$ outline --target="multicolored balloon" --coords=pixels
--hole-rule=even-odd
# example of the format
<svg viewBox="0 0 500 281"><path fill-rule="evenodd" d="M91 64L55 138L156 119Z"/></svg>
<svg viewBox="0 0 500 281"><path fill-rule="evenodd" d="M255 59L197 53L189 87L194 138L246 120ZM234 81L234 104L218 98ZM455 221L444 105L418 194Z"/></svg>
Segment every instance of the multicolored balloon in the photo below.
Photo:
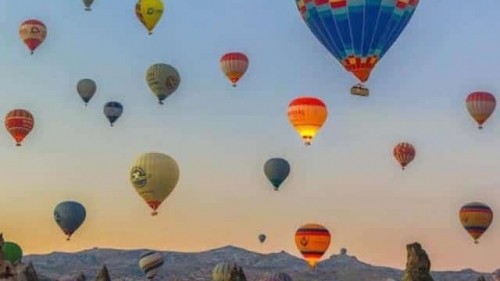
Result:
<svg viewBox="0 0 500 281"><path fill-rule="evenodd" d="M85 11L91 11L91 5L93 4L94 0L83 0L83 3L85 7Z"/></svg>
<svg viewBox="0 0 500 281"><path fill-rule="evenodd" d="M160 269L164 263L164 259L162 255L156 252L152 251L148 251L140 256L139 259L139 265L141 269L148 279L151 280L157 275L160 270Z"/></svg>
<svg viewBox="0 0 500 281"><path fill-rule="evenodd" d="M130 170L130 180L135 190L153 210L152 214L153 216L157 215L157 210L164 200L169 196L176 186L179 180L179 168L176 161L171 157L165 154L159 153L144 153L136 159Z"/></svg>
<svg viewBox="0 0 500 281"><path fill-rule="evenodd" d="M288 117L289 121L302 138L306 146L311 145L312 140L316 135L324 124L327 118L328 114L327 108L324 102L317 98L313 97L300 97L291 101L288 108Z"/></svg>
<svg viewBox="0 0 500 281"><path fill-rule="evenodd" d="M339 0L327 1L295 0L299 12L311 31L321 43L343 66L363 83L367 81L372 71L400 35L410 20L420 0L375 0L367 1ZM360 83L352 88L351 93L355 95L367 96L370 92Z"/></svg>
<svg viewBox="0 0 500 281"><path fill-rule="evenodd" d="M264 166L264 172L266 176L274 187L274 191L278 191L281 184L285 181L288 176L290 172L290 166L287 160L280 158L272 158L267 160Z"/></svg>
<svg viewBox="0 0 500 281"><path fill-rule="evenodd" d="M401 142L396 145L393 149L393 155L398 162L401 166L403 171L405 168L414 158L416 154L415 148L414 148L412 144L405 142Z"/></svg>
<svg viewBox="0 0 500 281"><path fill-rule="evenodd" d="M86 107L90 100L94 95L96 91L97 87L96 83L91 79L83 79L78 82L77 87L77 92L84 102Z"/></svg>
<svg viewBox="0 0 500 281"><path fill-rule="evenodd" d="M266 235L264 234L260 234L258 237L259 240L262 244L266 239Z"/></svg>
<svg viewBox="0 0 500 281"><path fill-rule="evenodd" d="M231 52L223 55L220 60L220 65L222 70L227 77L232 83L232 87L237 87L237 83L246 72L248 68L249 64L249 60L247 56L240 52Z"/></svg>
<svg viewBox="0 0 500 281"><path fill-rule="evenodd" d="M3 254L4 259L8 261L12 264L14 265L20 262L21 262L23 256L23 252L21 247L17 244L13 242L5 241L2 248Z"/></svg>
<svg viewBox="0 0 500 281"><path fill-rule="evenodd" d="M104 106L103 112L106 117L110 123L110 126L113 126L117 119L122 115L123 111L123 107L120 102L113 101L109 101L111 102L107 102Z"/></svg>
<svg viewBox="0 0 500 281"><path fill-rule="evenodd" d="M139 0L136 4L135 8L135 12L137 17L141 23L145 26L148 31L148 34L151 35L153 30L161 18L164 10L164 6L162 0Z"/></svg>
<svg viewBox="0 0 500 281"><path fill-rule="evenodd" d="M47 29L44 23L38 20L34 19L30 19L23 22L20 27L19 32L21 38L33 55L35 49L37 49L44 41L47 35Z"/></svg>
<svg viewBox="0 0 500 281"><path fill-rule="evenodd" d="M16 146L21 146L22 142L25 138L32 130L34 126L34 118L32 114L28 111L24 109L14 109L7 114L5 118L5 124L6 128L16 142Z"/></svg>
<svg viewBox="0 0 500 281"><path fill-rule="evenodd" d="M482 126L488 119L494 111L496 107L496 100L494 95L488 92L481 92L477 91L479 92L474 92L468 95L466 99L466 107L469 113L472 117L477 123L479 130L483 128Z"/></svg>
<svg viewBox="0 0 500 281"><path fill-rule="evenodd" d="M231 277L231 273L233 270L237 270L239 268L238 264L237 264L233 262L222 262L215 265L212 271L212 281L234 281Z"/></svg>
<svg viewBox="0 0 500 281"><path fill-rule="evenodd" d="M67 201L59 203L55 208L54 211L54 219L63 232L67 235L67 241L69 241L73 233L82 225L85 220L86 216L86 212L85 208L81 203L74 201Z"/></svg>
<svg viewBox="0 0 500 281"><path fill-rule="evenodd" d="M146 73L146 81L151 90L158 99L159 100L159 104L163 104L163 100L164 100L177 90L180 84L181 79L179 74L177 70L173 67L167 64L159 63L153 65L149 67Z"/></svg>
<svg viewBox="0 0 500 281"><path fill-rule="evenodd" d="M322 257L329 247L331 239L330 231L323 226L319 224L310 223L302 226L296 231L295 236L295 242L298 249L301 253L306 261L309 265L311 269L315 268L320 258Z"/></svg>
<svg viewBox="0 0 500 281"><path fill-rule="evenodd" d="M475 244L477 244L479 239L487 230L491 224L493 219L493 213L490 207L483 203L476 202L472 202L465 205L460 209L459 216L462 225L473 239Z"/></svg>

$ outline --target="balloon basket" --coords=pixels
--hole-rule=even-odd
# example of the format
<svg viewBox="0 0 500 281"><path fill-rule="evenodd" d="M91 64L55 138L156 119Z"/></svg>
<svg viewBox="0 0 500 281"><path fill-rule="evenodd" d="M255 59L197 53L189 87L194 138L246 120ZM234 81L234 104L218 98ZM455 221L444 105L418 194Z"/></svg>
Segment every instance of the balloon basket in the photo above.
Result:
<svg viewBox="0 0 500 281"><path fill-rule="evenodd" d="M362 96L369 96L369 90L361 84L360 84L353 86L351 89L351 95Z"/></svg>

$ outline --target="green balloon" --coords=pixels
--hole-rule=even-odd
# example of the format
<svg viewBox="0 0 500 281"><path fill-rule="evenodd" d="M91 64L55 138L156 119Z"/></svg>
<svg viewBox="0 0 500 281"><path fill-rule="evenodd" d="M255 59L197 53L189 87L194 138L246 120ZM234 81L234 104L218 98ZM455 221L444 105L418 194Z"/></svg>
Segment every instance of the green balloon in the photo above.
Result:
<svg viewBox="0 0 500 281"><path fill-rule="evenodd" d="M9 261L13 264L14 264L21 261L23 254L21 247L17 244L13 242L4 242L2 249L3 251L4 259Z"/></svg>

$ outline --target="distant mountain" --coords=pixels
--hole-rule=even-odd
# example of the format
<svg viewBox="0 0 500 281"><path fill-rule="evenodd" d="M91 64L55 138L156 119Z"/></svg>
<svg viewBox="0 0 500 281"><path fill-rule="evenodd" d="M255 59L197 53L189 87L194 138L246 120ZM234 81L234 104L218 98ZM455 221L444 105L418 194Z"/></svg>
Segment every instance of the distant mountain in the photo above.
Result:
<svg viewBox="0 0 500 281"><path fill-rule="evenodd" d="M354 257L346 254L334 255L319 263L315 271L311 271L303 260L284 252L265 254L256 253L232 246L224 247L198 253L163 252L165 263L157 279L170 281L183 280L211 281L211 270L215 264L225 261L233 261L242 266L249 281L257 281L267 273L274 272L285 272L292 276L295 281L375 281L400 280L403 274L402 270L385 267L374 266L361 262ZM56 252L44 255L30 255L23 258L24 262L32 261L38 274L51 280L57 280L62 277L75 276L82 273L90 280L94 280L104 264L107 266L112 280L134 281L139 280L143 281L147 280L138 266L138 256L147 249L129 250L103 249L94 248L75 253L68 253ZM476 281L481 273L469 269L455 272L433 272L432 274L436 281ZM488 281L493 280L490 273L486 274Z"/></svg>

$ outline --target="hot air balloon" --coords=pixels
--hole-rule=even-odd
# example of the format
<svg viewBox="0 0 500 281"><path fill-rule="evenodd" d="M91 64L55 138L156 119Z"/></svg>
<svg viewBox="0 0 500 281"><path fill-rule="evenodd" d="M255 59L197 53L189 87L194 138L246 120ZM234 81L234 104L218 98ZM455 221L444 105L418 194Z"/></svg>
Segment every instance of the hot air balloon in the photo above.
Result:
<svg viewBox="0 0 500 281"><path fill-rule="evenodd" d="M21 261L23 254L21 247L17 244L13 242L11 242L5 241L2 248L3 254L4 259L8 261L12 264L16 264Z"/></svg>
<svg viewBox="0 0 500 281"><path fill-rule="evenodd" d="M135 12L137 17L141 23L145 26L148 31L148 34L151 35L154 28L161 18L164 10L164 6L162 0L139 0L136 4L135 8Z"/></svg>
<svg viewBox="0 0 500 281"><path fill-rule="evenodd" d="M85 5L85 11L91 11L91 5L93 4L94 0L83 0L83 4Z"/></svg>
<svg viewBox="0 0 500 281"><path fill-rule="evenodd" d="M139 156L135 161L130 171L130 180L135 190L153 210L152 215L157 215L157 210L162 203L171 193L177 185L179 178L179 168L176 161L171 157L165 154L159 153L146 153Z"/></svg>
<svg viewBox="0 0 500 281"><path fill-rule="evenodd" d="M14 109L7 114L5 118L5 124L6 128L9 132L16 142L16 146L21 146L21 143L28 134L30 133L34 126L34 118L30 112L26 110L22 109Z"/></svg>
<svg viewBox="0 0 500 281"><path fill-rule="evenodd" d="M299 12L311 31L321 43L343 66L363 83L367 81L372 70L394 43L409 22L420 0L377 0L365 1L343 0L323 1L295 0ZM369 91L361 83L351 88L351 95L369 96Z"/></svg>
<svg viewBox="0 0 500 281"><path fill-rule="evenodd" d="M266 235L264 234L260 234L258 237L259 240L262 244L266 239Z"/></svg>
<svg viewBox="0 0 500 281"><path fill-rule="evenodd" d="M314 269L319 260L327 250L330 244L331 236L329 232L324 226L317 224L310 223L302 226L296 231L295 238L295 242L297 247L312 270Z"/></svg>
<svg viewBox="0 0 500 281"><path fill-rule="evenodd" d="M66 201L60 203L55 207L54 212L54 219L61 229L67 236L67 240L69 241L72 235L83 223L86 217L86 211L84 207L81 203L73 201Z"/></svg>
<svg viewBox="0 0 500 281"><path fill-rule="evenodd" d="M312 140L326 121L328 114L327 108L323 101L314 97L300 97L291 101L288 108L288 118L291 124L303 139L305 145L309 146Z"/></svg>
<svg viewBox="0 0 500 281"><path fill-rule="evenodd" d="M487 230L491 223L493 218L493 213L491 209L485 204L477 202L473 202L465 205L460 209L459 216L461 223L466 230L474 240L474 243L477 244L479 239L483 234Z"/></svg>
<svg viewBox="0 0 500 281"><path fill-rule="evenodd" d="M139 261L139 265L141 269L149 280L152 280L157 274L164 263L164 259L162 255L156 252L152 251L148 251L140 256Z"/></svg>
<svg viewBox="0 0 500 281"><path fill-rule="evenodd" d="M467 96L466 101L466 107L469 113L472 117L477 123L479 129L483 129L482 125L486 122L486 120L490 117L494 111L496 106L496 100L494 95L488 92L473 92Z"/></svg>
<svg viewBox="0 0 500 281"><path fill-rule="evenodd" d="M290 172L290 167L289 162L282 158L272 158L267 160L264 166L264 172L266 176L272 184L274 186L274 190L278 191L280 186L288 176Z"/></svg>
<svg viewBox="0 0 500 281"><path fill-rule="evenodd" d="M228 281L239 280L237 279L231 278L234 271L242 272L242 269L236 263L232 262L221 262L214 266L213 270L212 271L212 281Z"/></svg>
<svg viewBox="0 0 500 281"><path fill-rule="evenodd" d="M151 90L158 99L159 100L159 104L163 104L163 100L164 100L174 92L175 92L180 84L180 76L176 69L169 65L161 63L153 65L149 67L146 73L146 79L147 83Z"/></svg>
<svg viewBox="0 0 500 281"><path fill-rule="evenodd" d="M34 19L30 19L23 22L20 27L19 32L21 38L30 50L32 55L34 52L34 50L38 48L44 41L47 35L47 29L44 23L38 20Z"/></svg>
<svg viewBox="0 0 500 281"><path fill-rule="evenodd" d="M84 102L86 106L95 93L96 91L97 86L95 82L93 80L89 79L83 79L78 82L77 87L77 92Z"/></svg>
<svg viewBox="0 0 500 281"><path fill-rule="evenodd" d="M104 106L103 112L106 117L109 121L111 126L113 126L114 122L121 116L123 111L123 107L120 102L112 101L111 102L107 102Z"/></svg>
<svg viewBox="0 0 500 281"><path fill-rule="evenodd" d="M230 52L222 56L220 60L220 65L224 73L231 82L233 87L236 87L237 83L243 75L244 75L248 68L249 62L248 58L245 54L238 52Z"/></svg>
<svg viewBox="0 0 500 281"><path fill-rule="evenodd" d="M396 145L393 149L393 155L397 161L398 161L402 168L403 171L407 165L414 159L416 152L415 153L415 148L409 143L405 142L401 142Z"/></svg>

